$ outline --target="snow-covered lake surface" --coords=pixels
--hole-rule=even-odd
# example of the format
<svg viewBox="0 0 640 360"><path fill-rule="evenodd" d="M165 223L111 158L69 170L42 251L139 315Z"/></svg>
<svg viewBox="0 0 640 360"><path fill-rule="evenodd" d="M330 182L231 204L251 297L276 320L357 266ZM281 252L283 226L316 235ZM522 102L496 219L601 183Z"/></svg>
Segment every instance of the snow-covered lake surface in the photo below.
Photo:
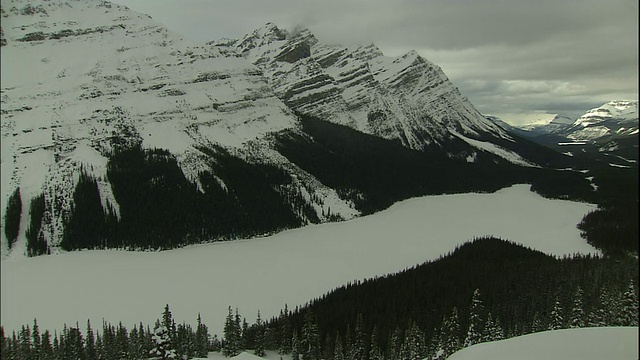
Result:
<svg viewBox="0 0 640 360"><path fill-rule="evenodd" d="M639 358L638 343L638 327L606 327L604 328L593 328L567 329L530 334L501 341L478 344L459 351L448 358L448 360L484 360L488 359L497 360L537 360L541 359L550 360L635 360Z"/></svg>
<svg viewBox="0 0 640 360"><path fill-rule="evenodd" d="M0 303L2 325L10 332L37 319L41 329L61 329L64 324L85 324L88 318L98 327L104 320L116 324L121 320L127 328L141 321L150 325L160 316L165 304L169 304L177 322L194 323L199 311L212 333L221 334L228 306L237 307L251 324L260 309L263 320L277 315L286 302L291 309L350 281L396 272L453 251L456 246L476 237L491 235L507 239L556 256L577 253L599 253L582 239L576 226L584 215L596 207L590 204L545 199L529 191L529 185L517 185L491 194L465 194L422 197L401 202L380 213L344 222L311 226L257 239L199 245L164 252L84 251L32 258L11 258L1 262Z"/></svg>

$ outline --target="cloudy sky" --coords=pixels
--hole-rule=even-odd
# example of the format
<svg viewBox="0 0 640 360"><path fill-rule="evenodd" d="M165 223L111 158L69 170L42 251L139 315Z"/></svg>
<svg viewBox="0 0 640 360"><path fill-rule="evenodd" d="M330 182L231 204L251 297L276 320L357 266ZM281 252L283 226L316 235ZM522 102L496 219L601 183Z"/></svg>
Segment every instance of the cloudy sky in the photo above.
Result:
<svg viewBox="0 0 640 360"><path fill-rule="evenodd" d="M458 88L482 113L496 115L511 123L524 123L553 117L548 115L559 113L577 117L589 109L614 99L638 99L638 0L321 0L113 0L134 10L146 13L175 32L198 43L225 37L237 39L270 21L287 30L299 25L309 28L321 42L347 44L376 44L386 55L397 56L413 49L441 67Z"/></svg>

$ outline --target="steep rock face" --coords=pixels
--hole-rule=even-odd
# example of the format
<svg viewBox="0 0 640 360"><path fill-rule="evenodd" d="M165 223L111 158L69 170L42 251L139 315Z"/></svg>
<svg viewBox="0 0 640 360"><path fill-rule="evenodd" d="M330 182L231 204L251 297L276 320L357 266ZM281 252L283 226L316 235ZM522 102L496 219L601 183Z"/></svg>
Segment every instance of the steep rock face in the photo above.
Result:
<svg viewBox="0 0 640 360"><path fill-rule="evenodd" d="M278 97L294 110L348 126L363 132L389 139L396 139L409 148L422 149L431 145L442 145L456 138L455 133L474 139L509 139L508 135L498 126L484 118L458 91L439 68L413 51L396 58L385 57L375 45L352 47L321 44L308 29L298 29L289 33L270 23L234 43L226 43L240 54L263 70Z"/></svg>
<svg viewBox="0 0 640 360"><path fill-rule="evenodd" d="M296 128L296 119L291 110L276 97L261 70L242 58L213 46L193 46L154 21L148 16L131 11L125 7L99 0L59 1L2 0L2 183L2 219L10 193L20 187L23 206L21 237L28 224L30 199L44 193L46 207L43 234L50 244L58 244L62 235L63 222L71 207L72 195L81 171L97 178L103 208L112 208L119 215L119 207L106 174L109 158L119 149L139 145L144 149L160 148L169 150L188 179L197 183L200 171L211 170L200 147L220 146L246 153L261 153L261 161L281 161L282 157L263 155L270 152L262 140L270 133ZM291 60L305 50L293 50L283 58ZM338 199L329 189L324 189L326 196Z"/></svg>

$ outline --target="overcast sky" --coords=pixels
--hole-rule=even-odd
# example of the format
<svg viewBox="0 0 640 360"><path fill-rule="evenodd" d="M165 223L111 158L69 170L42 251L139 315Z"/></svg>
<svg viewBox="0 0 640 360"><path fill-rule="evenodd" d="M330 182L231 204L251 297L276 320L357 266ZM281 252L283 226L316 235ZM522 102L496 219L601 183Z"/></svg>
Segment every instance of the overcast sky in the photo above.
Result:
<svg viewBox="0 0 640 360"><path fill-rule="evenodd" d="M558 113L577 116L610 100L638 100L638 0L321 0L114 0L133 9L150 15L173 31L198 43L225 37L237 39L270 21L285 29L301 26L309 28L321 42L347 44L376 44L387 56L398 56L412 49L439 66L460 90L482 113L496 115L511 123L527 122Z"/></svg>

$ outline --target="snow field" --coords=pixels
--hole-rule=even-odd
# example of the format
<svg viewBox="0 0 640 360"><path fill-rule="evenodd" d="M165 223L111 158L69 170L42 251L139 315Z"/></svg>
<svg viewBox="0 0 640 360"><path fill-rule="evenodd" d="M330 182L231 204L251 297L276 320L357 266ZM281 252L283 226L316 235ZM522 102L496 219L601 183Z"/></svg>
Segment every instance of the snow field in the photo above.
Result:
<svg viewBox="0 0 640 360"><path fill-rule="evenodd" d="M532 360L544 359L549 360L600 360L605 359L612 360L639 359L638 342L638 327L601 327L593 328L566 329L536 333L499 341L479 344L463 349L450 356L448 360L482 360L486 359L499 360L507 359Z"/></svg>
<svg viewBox="0 0 640 360"><path fill-rule="evenodd" d="M475 237L494 235L555 255L598 252L580 237L576 225L586 213L596 207L590 204L545 199L529 191L529 185L518 185L490 194L465 194L422 197L401 202L380 213L344 222L309 226L263 238L198 245L163 252L133 252L109 250L81 251L31 258L9 258L0 263L0 305L2 324L9 333L37 319L41 329L61 329L64 324L85 323L88 318L97 327L103 320L116 324L121 321L128 328L141 321L151 325L160 316L165 304L169 304L177 322L194 323L199 312L212 333L221 334L228 306L237 307L248 322L253 322L259 309L264 320L277 315L286 302L291 309L350 281L393 273L451 252L458 245Z"/></svg>

